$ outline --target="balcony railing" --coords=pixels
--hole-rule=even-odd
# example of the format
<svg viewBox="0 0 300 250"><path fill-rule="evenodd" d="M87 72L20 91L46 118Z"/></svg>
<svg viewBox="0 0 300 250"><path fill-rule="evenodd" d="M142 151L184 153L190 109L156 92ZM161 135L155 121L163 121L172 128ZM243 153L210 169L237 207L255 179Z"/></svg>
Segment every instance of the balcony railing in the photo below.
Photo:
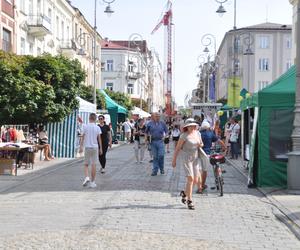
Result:
<svg viewBox="0 0 300 250"><path fill-rule="evenodd" d="M136 79L134 80L141 78L142 74L139 72L127 72L126 78L129 79Z"/></svg>
<svg viewBox="0 0 300 250"><path fill-rule="evenodd" d="M27 20L27 24L29 28L29 33L36 36L44 36L51 33L51 19L43 15L29 15Z"/></svg>
<svg viewBox="0 0 300 250"><path fill-rule="evenodd" d="M75 50L76 52L77 47L75 42L72 40L63 40L62 42L61 40L60 47L62 49L71 50Z"/></svg>

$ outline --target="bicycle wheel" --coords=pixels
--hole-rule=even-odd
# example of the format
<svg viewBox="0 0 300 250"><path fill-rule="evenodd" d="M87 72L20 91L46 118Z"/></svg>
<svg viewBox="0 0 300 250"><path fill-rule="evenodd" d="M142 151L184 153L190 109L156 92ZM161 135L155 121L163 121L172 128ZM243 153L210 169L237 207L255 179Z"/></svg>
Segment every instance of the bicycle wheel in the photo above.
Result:
<svg viewBox="0 0 300 250"><path fill-rule="evenodd" d="M218 176L218 189L220 193L220 196L223 196L223 177L222 176Z"/></svg>

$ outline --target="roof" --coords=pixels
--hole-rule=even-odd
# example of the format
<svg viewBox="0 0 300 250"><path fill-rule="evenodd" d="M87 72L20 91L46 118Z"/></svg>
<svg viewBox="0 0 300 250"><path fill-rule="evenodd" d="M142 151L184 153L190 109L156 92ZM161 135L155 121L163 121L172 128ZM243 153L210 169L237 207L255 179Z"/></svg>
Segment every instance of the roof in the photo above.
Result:
<svg viewBox="0 0 300 250"><path fill-rule="evenodd" d="M147 44L146 40L112 40L111 42L115 44L118 44L120 46L128 48L126 49L131 49L135 50L139 48L142 54L143 53L147 53L148 51Z"/></svg>
<svg viewBox="0 0 300 250"><path fill-rule="evenodd" d="M275 23L266 22L264 23L258 24L241 28L239 29L243 29L260 30L290 30L292 29L292 25L281 24Z"/></svg>
<svg viewBox="0 0 300 250"><path fill-rule="evenodd" d="M125 47L111 41L106 40L102 40L101 43L101 48L104 49L108 49L123 50L129 50L129 48L127 47Z"/></svg>
<svg viewBox="0 0 300 250"><path fill-rule="evenodd" d="M240 28L233 30L233 29L226 32L218 49L217 54L219 54L221 49L223 46L226 40L226 37L230 34L235 33L233 32L250 31L254 31L252 32L259 31L286 31L291 32L292 30L292 25L280 24L276 23L264 22L266 23L255 24L257 25L248 26Z"/></svg>

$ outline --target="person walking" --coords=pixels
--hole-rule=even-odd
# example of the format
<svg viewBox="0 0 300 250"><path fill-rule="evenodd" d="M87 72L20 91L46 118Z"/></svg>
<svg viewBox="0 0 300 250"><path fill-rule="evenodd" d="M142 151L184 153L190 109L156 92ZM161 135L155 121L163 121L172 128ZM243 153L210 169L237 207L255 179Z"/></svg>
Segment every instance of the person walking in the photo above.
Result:
<svg viewBox="0 0 300 250"><path fill-rule="evenodd" d="M131 124L128 118L127 118L125 122L124 121L123 126L125 134L126 141L129 145L130 144L131 136Z"/></svg>
<svg viewBox="0 0 300 250"><path fill-rule="evenodd" d="M186 204L187 202L188 209L195 209L194 205L192 201L192 195L193 185L197 184L200 175L199 168L198 152L200 147L204 146L203 145L201 138L198 131L198 125L194 119L190 118L185 121L183 128L183 132L181 135L175 150L172 163L173 168L176 168L177 159L179 152L182 152L183 165L187 179L186 184L185 191L181 191L182 203Z"/></svg>
<svg viewBox="0 0 300 250"><path fill-rule="evenodd" d="M172 138L175 144L175 149L176 147L180 136L180 132L181 133L178 125L175 125L172 131Z"/></svg>
<svg viewBox="0 0 300 250"><path fill-rule="evenodd" d="M100 171L103 175L105 173L106 161L106 154L109 147L111 148L112 146L112 135L110 127L105 122L105 116L100 114L98 118L99 124L98 126L100 127L102 134L101 132L102 150L102 154L100 155L99 153L99 160L101 167Z"/></svg>
<svg viewBox="0 0 300 250"><path fill-rule="evenodd" d="M226 147L223 141L217 137L215 133L211 130L210 123L206 121L203 121L201 125L201 133L200 131L202 141L203 143L203 150L208 157L211 153L212 142L213 143L220 143L224 151L226 151ZM206 164L203 164L200 166L201 170L201 177L198 182L198 188L197 193L203 193L203 192L207 187L206 182L207 176L207 172L208 170Z"/></svg>
<svg viewBox="0 0 300 250"><path fill-rule="evenodd" d="M146 137L146 127L144 123L144 119L140 118L136 123L134 127L134 133L133 131L134 139L134 148L136 160L136 163L143 163L146 146L145 147Z"/></svg>
<svg viewBox="0 0 300 250"><path fill-rule="evenodd" d="M231 125L229 130L230 134L229 139L231 150L231 159L238 159L239 151L239 144L238 139L239 141L240 126L236 118L232 117L230 120Z"/></svg>
<svg viewBox="0 0 300 250"><path fill-rule="evenodd" d="M150 137L151 149L153 156L153 167L151 176L156 176L159 169L161 174L164 174L164 157L165 153L164 146L164 135L168 134L168 130L166 125L164 121L160 121L160 114L156 112L151 115L152 120L147 124L146 130L146 134Z"/></svg>
<svg viewBox="0 0 300 250"><path fill-rule="evenodd" d="M83 126L83 134L80 147L80 153L84 152L83 151L83 147L85 148L84 153L85 157L84 162L84 170L85 178L83 184L84 187L89 185L91 188L95 188L97 186L95 182L96 172L96 163L98 160L98 151L100 155L102 154L102 150L101 129L96 125L96 121L97 117L95 113L91 113L89 116L89 122L87 125ZM91 165L91 179L89 176L89 165ZM100 149L99 147L100 144Z"/></svg>

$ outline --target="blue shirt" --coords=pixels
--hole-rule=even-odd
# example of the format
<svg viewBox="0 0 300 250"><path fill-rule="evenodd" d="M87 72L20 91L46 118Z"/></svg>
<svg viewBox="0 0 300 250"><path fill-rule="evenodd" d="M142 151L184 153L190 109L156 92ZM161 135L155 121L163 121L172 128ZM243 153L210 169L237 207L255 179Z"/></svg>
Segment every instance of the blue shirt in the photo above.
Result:
<svg viewBox="0 0 300 250"><path fill-rule="evenodd" d="M211 152L211 147L213 142L217 142L218 140L218 138L213 131L209 130L204 130L202 131L201 132L201 137L204 145L203 148L204 152L209 155Z"/></svg>
<svg viewBox="0 0 300 250"><path fill-rule="evenodd" d="M151 121L147 124L146 129L146 133L151 136L151 139L154 140L159 140L163 139L164 135L169 133L166 125L164 122L161 121L157 122Z"/></svg>

